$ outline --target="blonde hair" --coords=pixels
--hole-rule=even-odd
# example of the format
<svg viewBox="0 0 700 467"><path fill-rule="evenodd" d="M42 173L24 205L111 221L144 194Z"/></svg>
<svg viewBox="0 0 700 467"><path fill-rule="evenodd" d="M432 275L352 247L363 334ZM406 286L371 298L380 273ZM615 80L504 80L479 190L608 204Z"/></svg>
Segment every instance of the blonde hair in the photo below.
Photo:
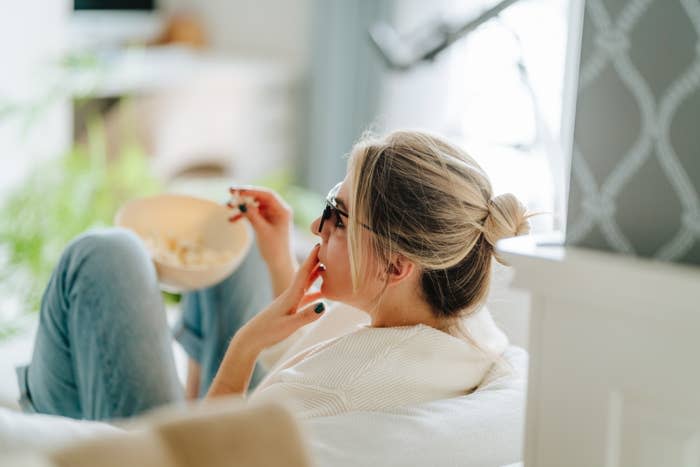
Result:
<svg viewBox="0 0 700 467"><path fill-rule="evenodd" d="M495 256L494 245L502 238L526 234L530 230L527 210L512 193L493 197L491 183L482 168L464 151L439 137L418 131L395 131L383 137L364 136L352 149L348 163L353 192L349 196L351 214L348 226L352 287L357 290L368 273L366 258L374 256L387 271L395 254L401 254L421 269L421 293L436 317L452 322L477 310L484 302L489 290L492 261ZM375 233L368 235L363 231L366 226Z"/></svg>

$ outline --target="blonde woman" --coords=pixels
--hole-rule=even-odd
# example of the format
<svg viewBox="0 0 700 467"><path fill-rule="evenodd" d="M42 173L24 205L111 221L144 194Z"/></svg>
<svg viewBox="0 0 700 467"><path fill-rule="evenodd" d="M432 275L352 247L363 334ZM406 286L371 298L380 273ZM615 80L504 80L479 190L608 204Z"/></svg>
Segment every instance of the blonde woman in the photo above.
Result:
<svg viewBox="0 0 700 467"><path fill-rule="evenodd" d="M482 307L488 292L497 240L529 232L526 209L512 194L494 196L488 177L474 160L462 150L439 137L416 131L397 131L380 138L364 138L351 150L346 178L330 191L323 213L310 227L320 241L297 269L291 250L291 211L272 191L240 187L240 193L255 198L258 204L242 205L232 222L247 217L256 232L259 253L266 266L275 300L229 335L215 327L201 332L202 314L226 315L225 302L216 302L222 286L186 298L186 315L175 334L192 358L190 393L211 396L247 393L260 352L283 341L303 327L335 311L320 300L340 302L368 314L369 323L304 349L279 365L250 392L250 398L286 401L302 417L326 416L357 410L378 410L462 395L474 390L509 342ZM155 274L141 245L131 234L117 230L88 234L75 241L66 251L50 283L42 305L41 322L32 364L19 370L24 408L79 418L118 418L183 398L173 366ZM224 283L227 288L254 289L256 284L241 278ZM206 351L208 339L226 343L221 353ZM209 379L201 377L206 354L215 370ZM199 304L199 324L186 316L191 303ZM320 291L308 292L319 276L322 281ZM104 279L112 273L112 288Z"/></svg>

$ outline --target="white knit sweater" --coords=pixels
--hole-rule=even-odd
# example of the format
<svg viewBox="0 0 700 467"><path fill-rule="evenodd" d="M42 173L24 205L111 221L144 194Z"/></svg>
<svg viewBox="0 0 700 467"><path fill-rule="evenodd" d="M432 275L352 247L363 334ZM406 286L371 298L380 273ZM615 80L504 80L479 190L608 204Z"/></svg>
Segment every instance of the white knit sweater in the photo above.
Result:
<svg viewBox="0 0 700 467"><path fill-rule="evenodd" d="M382 410L434 400L454 397L471 392L481 381L493 363L494 358L502 353L508 345L507 338L494 322L487 310L482 310L464 321L471 336L479 344L478 348L466 341L425 325L383 328L376 328L363 324L353 326L354 331L321 342L297 353L280 364L267 376L250 396L250 400L273 400L285 403L301 418L328 416L356 410Z"/></svg>

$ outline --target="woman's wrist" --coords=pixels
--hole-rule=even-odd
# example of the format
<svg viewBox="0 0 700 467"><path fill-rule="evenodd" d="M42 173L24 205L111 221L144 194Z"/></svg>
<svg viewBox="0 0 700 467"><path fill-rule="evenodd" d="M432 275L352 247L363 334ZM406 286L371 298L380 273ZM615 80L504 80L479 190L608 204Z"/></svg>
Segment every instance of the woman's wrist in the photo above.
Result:
<svg viewBox="0 0 700 467"><path fill-rule="evenodd" d="M230 343L215 377L207 394L207 398L221 395L234 394L245 394L248 388L254 367L261 350L256 347L254 342L246 338L246 334L239 331L234 337Z"/></svg>
<svg viewBox="0 0 700 467"><path fill-rule="evenodd" d="M228 353L237 354L247 359L252 359L257 360L257 358L264 348L259 346L259 340L255 338L253 332L250 327L250 323L248 323L240 328L234 335L228 346Z"/></svg>

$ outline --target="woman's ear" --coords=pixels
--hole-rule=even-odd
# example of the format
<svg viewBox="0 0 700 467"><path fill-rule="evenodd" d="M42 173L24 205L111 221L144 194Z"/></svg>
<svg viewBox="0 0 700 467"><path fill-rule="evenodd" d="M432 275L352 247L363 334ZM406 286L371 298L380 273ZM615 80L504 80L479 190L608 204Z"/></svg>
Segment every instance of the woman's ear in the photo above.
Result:
<svg viewBox="0 0 700 467"><path fill-rule="evenodd" d="M394 285L402 281L412 273L415 267L414 263L410 261L402 255L397 255L389 265L387 272L388 276L388 282L389 286Z"/></svg>

